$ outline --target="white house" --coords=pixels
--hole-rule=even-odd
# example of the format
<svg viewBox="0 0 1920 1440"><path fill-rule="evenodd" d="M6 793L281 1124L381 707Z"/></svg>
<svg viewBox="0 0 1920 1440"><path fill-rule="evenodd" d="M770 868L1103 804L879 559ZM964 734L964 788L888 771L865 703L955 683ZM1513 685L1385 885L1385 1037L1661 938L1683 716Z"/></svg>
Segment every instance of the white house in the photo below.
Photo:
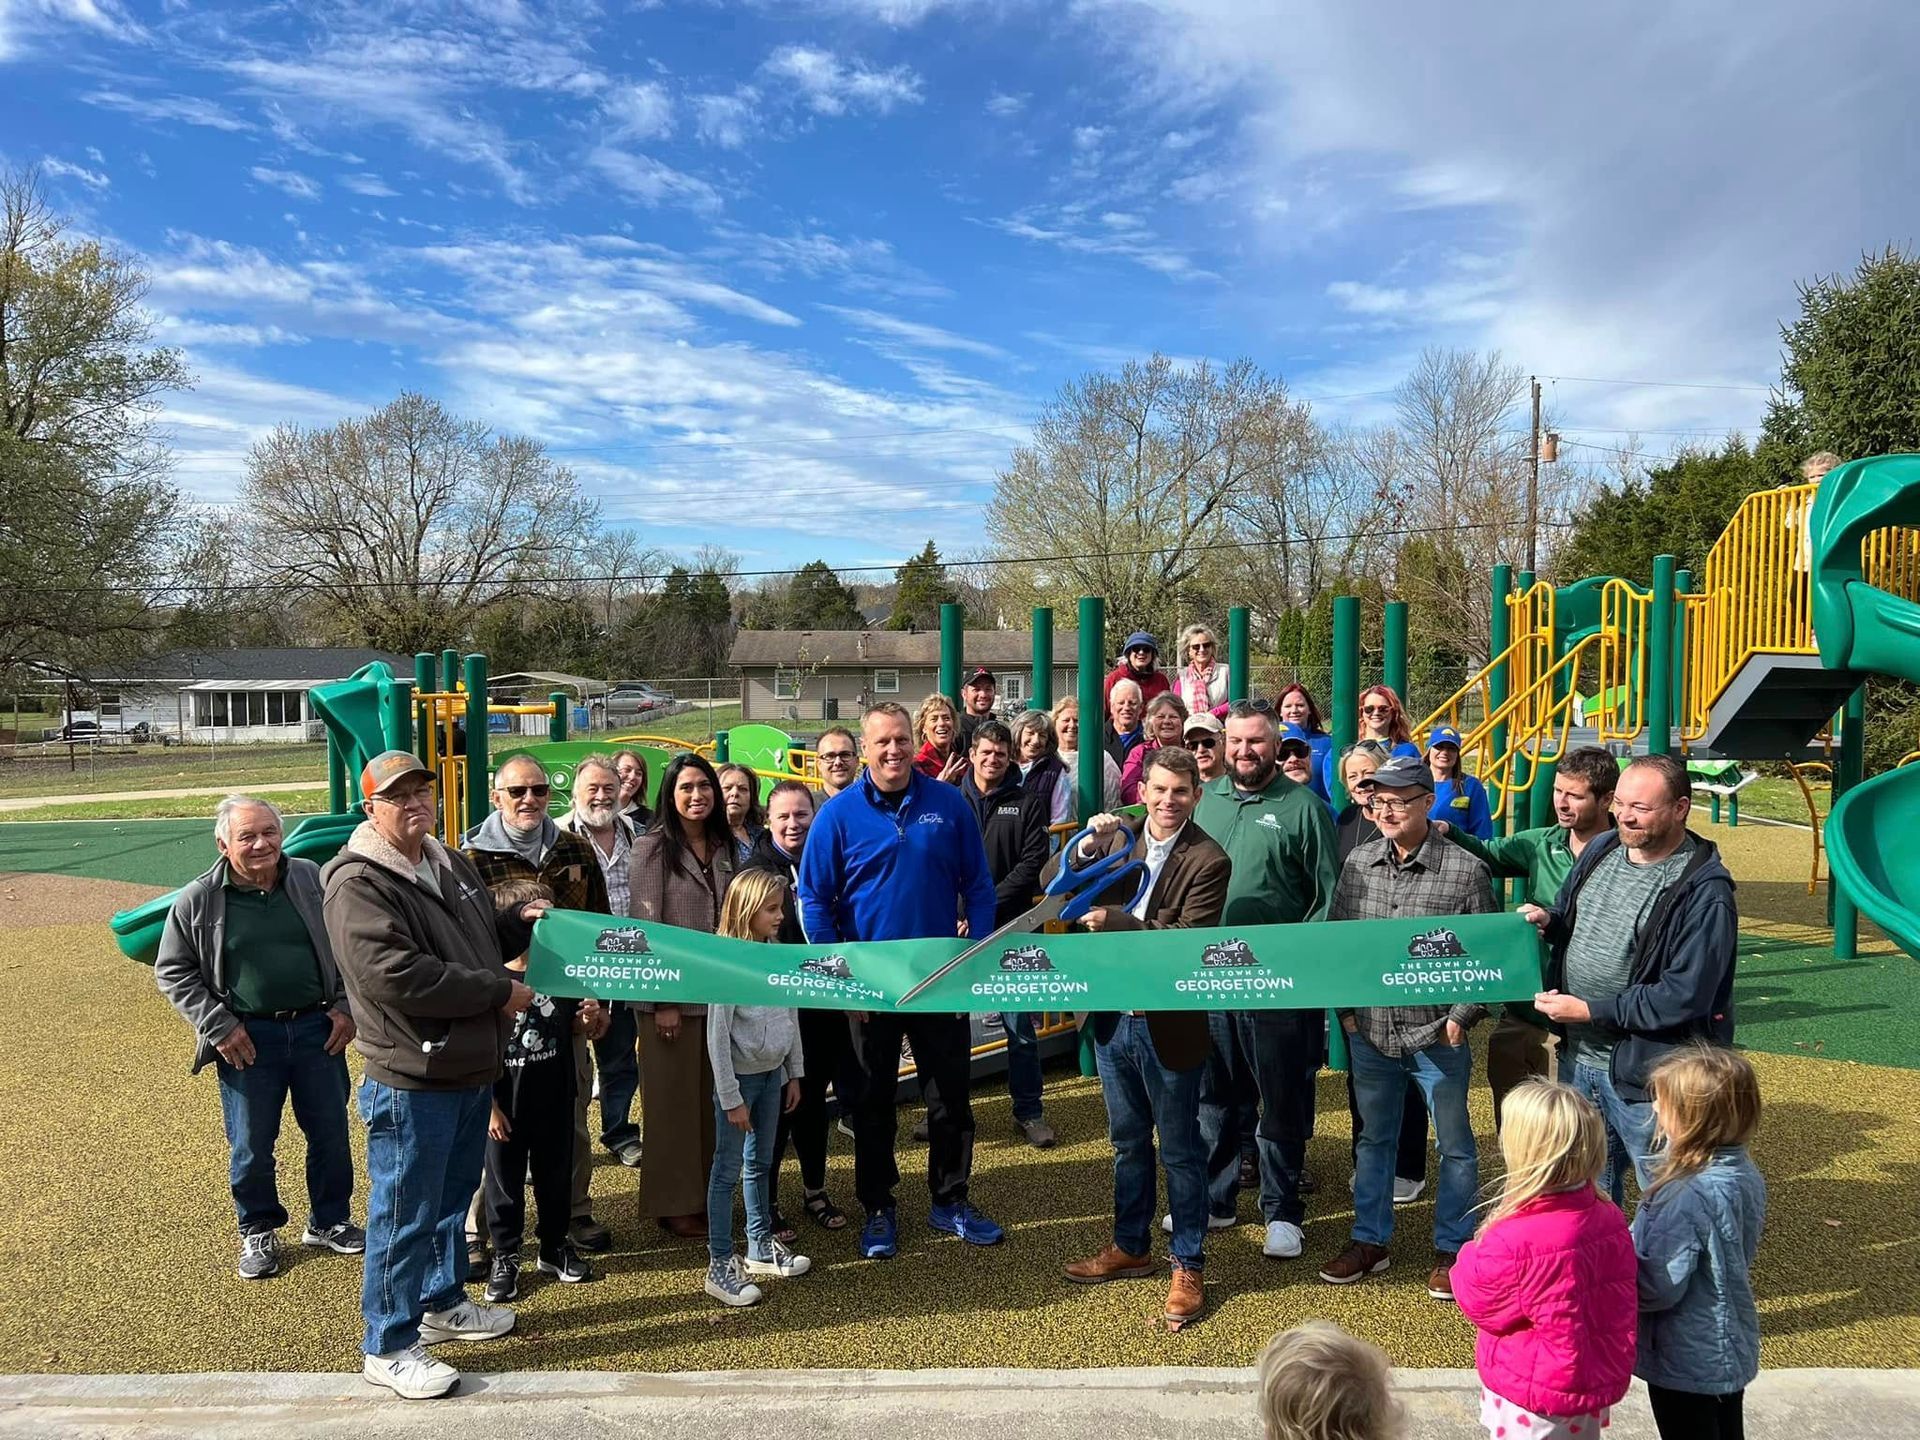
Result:
<svg viewBox="0 0 1920 1440"><path fill-rule="evenodd" d="M358 647L315 647L175 651L120 665L115 673L94 675L88 683L98 696L95 708L102 733L126 732L145 722L156 739L166 738L188 743L295 741L324 739L324 730L311 709L307 693L315 687L344 679L369 662L386 661L402 679L413 676L413 658Z"/></svg>

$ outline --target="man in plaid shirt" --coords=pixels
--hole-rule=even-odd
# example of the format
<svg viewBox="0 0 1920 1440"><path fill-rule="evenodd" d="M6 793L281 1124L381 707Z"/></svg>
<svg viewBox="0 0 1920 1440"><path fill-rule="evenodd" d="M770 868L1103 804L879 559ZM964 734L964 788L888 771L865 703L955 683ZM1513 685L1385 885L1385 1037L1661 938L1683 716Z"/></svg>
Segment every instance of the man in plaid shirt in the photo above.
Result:
<svg viewBox="0 0 1920 1440"><path fill-rule="evenodd" d="M1472 1063L1466 1032L1489 1012L1482 1004L1365 1007L1338 1012L1349 1042L1351 1072L1362 1124L1354 1178L1355 1218L1351 1245L1319 1273L1327 1283L1350 1284L1387 1269L1394 1224L1393 1185L1394 1161L1408 1075L1420 1086L1432 1117L1441 1160L1433 1226L1437 1258L1427 1289L1435 1299L1453 1300L1450 1272L1454 1256L1474 1231L1471 1210L1478 1182L1476 1145L1466 1103ZM1434 785L1418 759L1400 756L1376 772L1368 808L1382 835L1354 849L1341 870L1332 907L1332 919L1398 919L1418 916L1492 913L1497 908L1486 864L1433 832L1428 821Z"/></svg>

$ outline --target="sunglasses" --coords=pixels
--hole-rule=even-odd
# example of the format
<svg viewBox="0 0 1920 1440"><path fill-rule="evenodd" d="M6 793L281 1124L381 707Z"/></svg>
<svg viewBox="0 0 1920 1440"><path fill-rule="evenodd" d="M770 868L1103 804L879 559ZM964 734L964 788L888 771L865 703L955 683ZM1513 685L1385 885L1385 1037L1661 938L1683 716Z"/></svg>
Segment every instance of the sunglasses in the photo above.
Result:
<svg viewBox="0 0 1920 1440"><path fill-rule="evenodd" d="M1210 735L1188 735L1186 739L1186 746L1191 749L1215 749L1217 744L1217 737Z"/></svg>
<svg viewBox="0 0 1920 1440"><path fill-rule="evenodd" d="M1361 707L1361 713L1371 715L1392 715L1392 706L1382 705L1369 705Z"/></svg>
<svg viewBox="0 0 1920 1440"><path fill-rule="evenodd" d="M530 795L536 798L547 798L551 792L551 785L544 783L537 784L511 785L499 787L511 798L519 799Z"/></svg>

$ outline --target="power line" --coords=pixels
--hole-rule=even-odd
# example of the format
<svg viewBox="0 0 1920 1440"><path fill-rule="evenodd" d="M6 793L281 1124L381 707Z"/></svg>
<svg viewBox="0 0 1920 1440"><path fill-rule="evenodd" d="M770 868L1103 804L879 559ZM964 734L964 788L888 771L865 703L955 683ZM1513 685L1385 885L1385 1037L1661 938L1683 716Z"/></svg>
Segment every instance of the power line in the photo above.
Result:
<svg viewBox="0 0 1920 1440"><path fill-rule="evenodd" d="M1324 544L1344 541L1454 534L1503 528L1502 522L1475 522L1443 526L1417 526L1311 536L1216 541L1188 546L1149 546L1123 552L1109 550L941 562L951 568L986 563L997 566L1033 566L1073 562L1275 547L1290 544ZM198 582L151 587L123 586L96 587L0 585L0 595L69 596L108 594L126 594L156 597L209 591L228 594L297 589L297 582L279 580L228 584ZM511 583L532 587L602 584L630 585L667 580L675 569L690 579L701 573L680 565L666 571L516 577ZM466 588L470 582L464 579L408 581L327 580L323 587L330 593L373 591L419 592ZM804 566L726 572L729 580L787 577L799 574ZM864 565L831 567L837 575L896 571L904 561L885 561ZM1567 527L1574 522L1541 520L1540 524Z"/></svg>
<svg viewBox="0 0 1920 1440"><path fill-rule="evenodd" d="M1564 376L1545 376L1541 378L1551 382L1588 383L1607 385L1734 391L1771 394L1772 387L1700 382L1678 382L1658 380Z"/></svg>

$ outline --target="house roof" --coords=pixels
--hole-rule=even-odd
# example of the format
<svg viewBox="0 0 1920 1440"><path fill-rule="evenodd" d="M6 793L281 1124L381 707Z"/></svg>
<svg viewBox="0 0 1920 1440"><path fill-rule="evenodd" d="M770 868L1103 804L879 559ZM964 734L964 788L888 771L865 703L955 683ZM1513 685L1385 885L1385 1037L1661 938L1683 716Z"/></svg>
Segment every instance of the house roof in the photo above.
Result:
<svg viewBox="0 0 1920 1440"><path fill-rule="evenodd" d="M934 668L940 661L940 636L937 630L912 632L878 629L867 631L738 630L727 662L734 668L759 668L805 664L844 668L887 667ZM993 630L964 631L963 648L967 664L1024 670L1032 665L1032 638L1028 632ZM1075 631L1055 631L1054 664L1070 668L1075 662L1077 639Z"/></svg>
<svg viewBox="0 0 1920 1440"><path fill-rule="evenodd" d="M361 647L245 647L232 649L180 650L122 664L107 673L93 675L92 683L135 681L189 684L206 681L309 683L322 683L345 678L364 665L378 661L389 663L397 677L412 677L413 658Z"/></svg>

